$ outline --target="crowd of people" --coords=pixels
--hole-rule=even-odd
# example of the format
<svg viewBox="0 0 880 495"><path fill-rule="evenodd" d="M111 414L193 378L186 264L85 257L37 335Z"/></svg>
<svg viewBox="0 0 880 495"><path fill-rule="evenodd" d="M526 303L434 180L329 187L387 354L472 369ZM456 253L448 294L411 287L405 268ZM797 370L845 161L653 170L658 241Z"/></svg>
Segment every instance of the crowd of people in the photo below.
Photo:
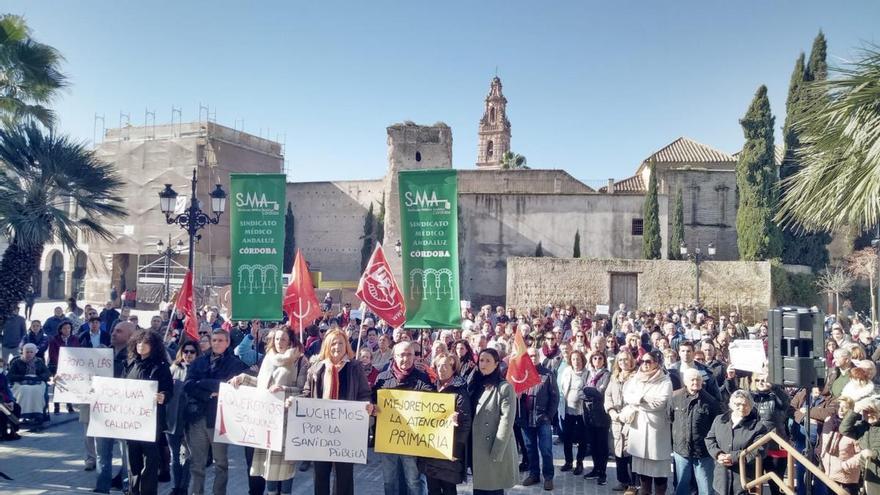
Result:
<svg viewBox="0 0 880 495"><path fill-rule="evenodd" d="M767 346L767 321L744 322L736 312L720 315L684 305L659 311L631 311L621 304L610 317L566 305L521 311L500 306L463 310L461 328L434 330L394 329L365 310L354 317L348 303L335 313L325 299L324 314L300 333L283 322L227 321L215 307L199 312L199 340L182 337L182 315L159 312L144 329L127 308L79 306L72 299L45 322L15 316L6 320L2 341L5 370L0 376L0 440L19 439L17 422L33 429L50 418L50 392L61 346L112 348L115 377L157 381L157 436L155 441L123 441L85 436L89 407L77 406L84 429L84 469L96 472L95 492L125 489L136 495L158 493L160 483L170 483L170 495L204 493L207 470L213 469L213 494L227 493L230 454L242 449L213 440L219 384L256 387L294 397L362 401L373 415L379 389L447 392L455 396L453 459L449 460L380 453L385 495L453 494L469 478L475 495L500 494L518 484L553 490L556 477L573 476L586 487L607 485L609 459L615 460L613 491L646 494L741 494L740 458L744 457L749 480L759 457L764 470L785 475L787 451L775 443L749 448L770 430L803 451L810 444L818 466L850 493L880 493L880 409L875 362L880 358L872 329L848 314L827 321L825 350L828 372L822 387L791 389L771 382L766 371L748 372L731 365L730 342L740 339L761 340ZM250 494L290 494L296 473L311 470L316 494L354 494L353 464L285 460L283 452L244 447ZM540 380L519 394L505 375L519 332ZM797 466L797 493L806 493L805 469ZM125 468L113 476L113 455L121 456ZM826 493L826 487L813 476L812 493ZM562 465L558 467L552 446L562 444Z"/></svg>

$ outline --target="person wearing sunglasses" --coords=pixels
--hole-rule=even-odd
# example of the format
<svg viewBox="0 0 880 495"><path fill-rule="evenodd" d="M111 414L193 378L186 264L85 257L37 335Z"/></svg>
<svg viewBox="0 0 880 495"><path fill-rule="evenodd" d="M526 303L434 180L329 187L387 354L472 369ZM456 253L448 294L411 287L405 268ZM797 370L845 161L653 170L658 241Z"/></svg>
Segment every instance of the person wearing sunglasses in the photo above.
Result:
<svg viewBox="0 0 880 495"><path fill-rule="evenodd" d="M624 385L623 396L625 404L618 417L629 427L627 449L632 458L632 471L638 475L640 484L640 494L666 494L667 478L670 471L672 438L667 415L667 406L672 394L672 382L663 366L661 352L653 350L642 355L638 360L638 372Z"/></svg>
<svg viewBox="0 0 880 495"><path fill-rule="evenodd" d="M174 385L174 393L166 407L166 427L165 432L171 451L171 462L172 486L171 495L185 495L189 484L190 475L189 464L190 455L188 446L185 440L185 407L187 399L183 391L186 375L189 367L201 353L198 344L192 341L186 341L178 350L170 369ZM187 459L184 463L180 462L181 458Z"/></svg>
<svg viewBox="0 0 880 495"><path fill-rule="evenodd" d="M594 351L589 354L589 373L582 391L584 402L583 413L587 439L590 439L593 467L591 471L584 475L584 479L595 479L598 485L602 486L606 484L606 470L609 451L608 430L611 425L611 419L605 409L604 400L606 390L610 381L610 372L608 368L604 352L594 348ZM594 337L594 347L604 347L604 341L601 337ZM597 345L601 341L603 345Z"/></svg>

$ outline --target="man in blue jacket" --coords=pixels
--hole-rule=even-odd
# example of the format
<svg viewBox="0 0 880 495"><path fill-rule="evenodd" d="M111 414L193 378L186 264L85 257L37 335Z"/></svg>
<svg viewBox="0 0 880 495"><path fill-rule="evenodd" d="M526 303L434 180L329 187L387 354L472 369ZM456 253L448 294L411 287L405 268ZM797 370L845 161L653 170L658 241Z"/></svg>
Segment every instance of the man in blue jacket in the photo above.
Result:
<svg viewBox="0 0 880 495"><path fill-rule="evenodd" d="M203 495L207 456L210 447L216 469L213 485L213 494L218 495L225 494L228 480L228 444L213 441L217 409L217 399L221 382L225 382L248 369L247 365L231 352L229 334L223 330L214 330L211 336L211 352L202 355L189 367L184 387L188 400L185 411L189 425L186 434L192 456L190 494Z"/></svg>

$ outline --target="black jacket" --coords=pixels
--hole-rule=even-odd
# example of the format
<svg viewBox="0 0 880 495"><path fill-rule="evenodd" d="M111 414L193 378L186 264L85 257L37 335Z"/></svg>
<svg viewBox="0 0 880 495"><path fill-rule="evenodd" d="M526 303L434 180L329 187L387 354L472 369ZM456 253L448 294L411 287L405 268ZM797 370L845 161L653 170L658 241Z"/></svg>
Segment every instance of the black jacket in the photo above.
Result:
<svg viewBox="0 0 880 495"><path fill-rule="evenodd" d="M407 390L433 392L435 388L427 374L414 366L412 370L402 382L398 382L397 378L394 375L389 364L388 368L377 376L376 381L373 387L372 402L376 404L377 391L380 389L402 389Z"/></svg>
<svg viewBox="0 0 880 495"><path fill-rule="evenodd" d="M721 406L717 400L704 390L700 390L697 394L689 394L685 388L674 391L668 405L668 415L672 424L672 443L674 452L686 458L695 459L703 458L709 456L705 441L706 436L711 428L714 420L721 412Z"/></svg>
<svg viewBox="0 0 880 495"><path fill-rule="evenodd" d="M462 377L455 375L450 384L440 392L456 394L456 411L458 415L458 424L455 428L454 436L453 453L454 460L450 460L431 458L418 458L418 466L420 471L429 477L456 484L462 483L466 478L466 453L470 437L472 420L471 413L471 402L466 383Z"/></svg>
<svg viewBox="0 0 880 495"><path fill-rule="evenodd" d="M717 417L714 421L705 441L709 455L716 460L715 464L713 486L716 494L723 495L738 495L744 492L740 482L740 470L739 457L740 453L767 433L767 427L758 417L757 412L753 409L750 414L741 420L736 426L732 425L729 413ZM759 455L763 455L763 448L759 448L746 456L746 471L747 479L754 474L754 461ZM717 462L717 458L720 453L731 454L734 463L729 467Z"/></svg>
<svg viewBox="0 0 880 495"><path fill-rule="evenodd" d="M76 337L80 347L93 348L89 329L84 332L79 333ZM110 338L110 333L99 329L99 338L100 344L106 347L111 347Z"/></svg>
<svg viewBox="0 0 880 495"><path fill-rule="evenodd" d="M339 370L339 400L358 401L366 402L371 400L371 390L366 377L358 362L349 361ZM323 384L325 365L324 361L320 361L308 369L307 377L301 396L319 399L323 397Z"/></svg>
<svg viewBox="0 0 880 495"><path fill-rule="evenodd" d="M217 396L211 398L211 394L218 393L221 382L225 382L248 369L247 365L243 363L240 359L232 354L231 347L212 364L210 352L199 357L189 367L184 387L188 400L185 414L190 424L204 416L208 428L213 428L216 420L217 402Z"/></svg>
<svg viewBox="0 0 880 495"><path fill-rule="evenodd" d="M157 411L156 422L157 442L158 440L158 435L163 435L166 428L165 412L166 404L172 399L174 392L174 384L170 369L168 364L156 361L152 359L141 359L139 356L129 363L129 368L126 378L130 379L145 380L152 380L158 382L158 393L164 393L165 397L163 404L157 404Z"/></svg>
<svg viewBox="0 0 880 495"><path fill-rule="evenodd" d="M787 424L790 414L790 398L781 385L773 384L768 391L756 391L752 392L754 407L758 414L761 420L767 424L768 431L773 430L784 439L789 439ZM775 443L771 443L769 448L775 449Z"/></svg>
<svg viewBox="0 0 880 495"><path fill-rule="evenodd" d="M559 400L559 392L554 373L539 363L536 368L542 382L530 388L520 397L517 409L517 424L524 427L533 427L543 423L550 423L557 412Z"/></svg>
<svg viewBox="0 0 880 495"><path fill-rule="evenodd" d="M694 362L693 367L699 371L703 378L703 389L705 390L717 400L721 401L721 393L717 383L716 378L712 371L706 366L698 362ZM669 369L670 378L673 384L673 390L679 390L684 386L681 374L681 362L675 362Z"/></svg>

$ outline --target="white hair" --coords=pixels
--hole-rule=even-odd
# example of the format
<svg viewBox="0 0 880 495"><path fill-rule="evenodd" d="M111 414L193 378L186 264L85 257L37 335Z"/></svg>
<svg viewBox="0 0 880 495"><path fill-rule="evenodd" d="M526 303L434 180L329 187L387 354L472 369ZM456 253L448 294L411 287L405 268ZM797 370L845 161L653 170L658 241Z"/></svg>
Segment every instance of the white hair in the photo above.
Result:
<svg viewBox="0 0 880 495"><path fill-rule="evenodd" d="M688 382L694 378L698 378L702 383L703 379L703 376L701 372L695 368L687 368L682 374L683 381Z"/></svg>

